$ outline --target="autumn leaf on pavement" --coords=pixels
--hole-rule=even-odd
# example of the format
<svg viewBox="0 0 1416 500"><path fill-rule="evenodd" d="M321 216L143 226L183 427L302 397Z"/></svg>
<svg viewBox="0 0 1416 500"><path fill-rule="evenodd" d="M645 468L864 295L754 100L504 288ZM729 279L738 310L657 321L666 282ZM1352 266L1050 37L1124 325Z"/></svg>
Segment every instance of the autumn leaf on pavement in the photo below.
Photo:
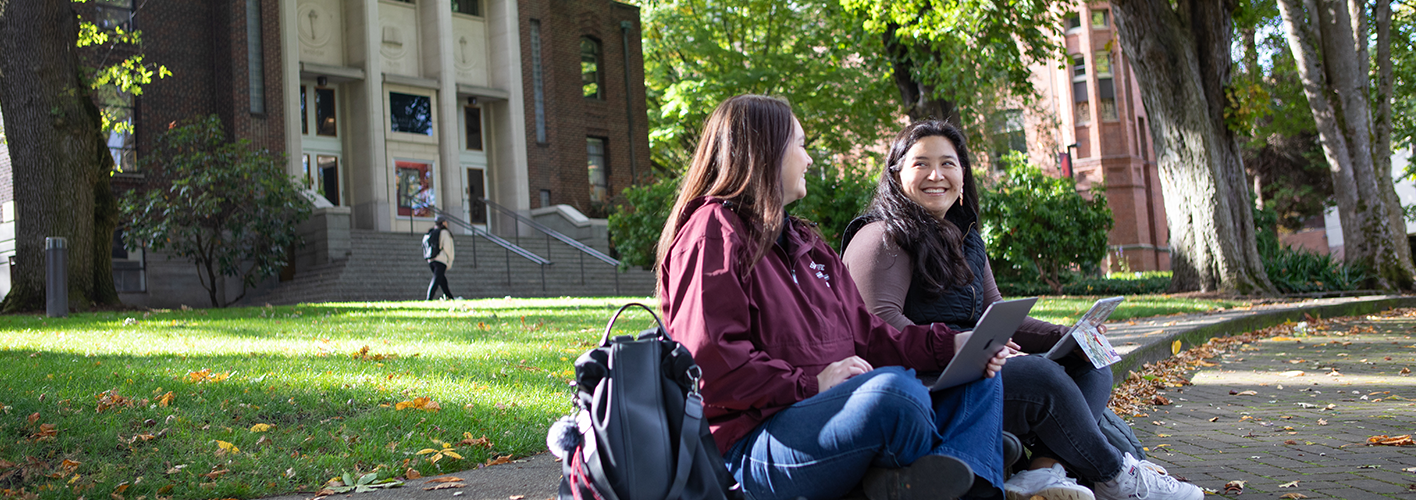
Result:
<svg viewBox="0 0 1416 500"><path fill-rule="evenodd" d="M1307 498L1307 496L1300 493L1288 493L1281 496L1281 498L1292 500L1301 499Z"/></svg>
<svg viewBox="0 0 1416 500"><path fill-rule="evenodd" d="M1299 480L1295 480L1290 482L1281 484L1280 483L1279 488L1289 488L1296 487L1299 482Z"/></svg>
<svg viewBox="0 0 1416 500"><path fill-rule="evenodd" d="M1235 480L1227 482L1224 486L1223 491L1224 494L1233 493L1240 496L1243 492L1246 481Z"/></svg>
<svg viewBox="0 0 1416 500"><path fill-rule="evenodd" d="M1410 435L1403 435L1390 437L1386 435L1376 435L1368 438L1367 442L1369 445L1398 446L1404 446L1416 444Z"/></svg>
<svg viewBox="0 0 1416 500"><path fill-rule="evenodd" d="M511 462L512 456L511 454L500 456L493 459L489 458L485 463L484 466L490 466L508 463Z"/></svg>
<svg viewBox="0 0 1416 500"><path fill-rule="evenodd" d="M404 475L409 480L422 478L422 474L417 470L412 468L408 468Z"/></svg>
<svg viewBox="0 0 1416 500"><path fill-rule="evenodd" d="M465 483L457 482L451 483L443 483L423 488L426 491L430 491L465 487L467 485Z"/></svg>
<svg viewBox="0 0 1416 500"><path fill-rule="evenodd" d="M1257 392L1253 390L1245 390L1247 391L1243 391L1236 393L1236 395L1243 396L1248 396L1257 395Z"/></svg>
<svg viewBox="0 0 1416 500"><path fill-rule="evenodd" d="M438 483L457 482L461 482L466 480L460 477L452 476L445 476L443 477L433 478L426 481L429 483Z"/></svg>

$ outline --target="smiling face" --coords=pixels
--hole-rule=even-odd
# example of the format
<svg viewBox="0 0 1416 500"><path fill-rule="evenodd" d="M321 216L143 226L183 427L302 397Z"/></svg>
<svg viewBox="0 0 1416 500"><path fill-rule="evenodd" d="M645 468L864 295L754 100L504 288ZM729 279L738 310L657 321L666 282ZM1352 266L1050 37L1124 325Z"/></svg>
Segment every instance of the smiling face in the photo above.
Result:
<svg viewBox="0 0 1416 500"><path fill-rule="evenodd" d="M964 186L963 173L958 153L952 142L942 136L928 136L918 140L909 148L900 164L899 177L901 186L905 195L928 211L938 219L942 220L949 209L960 199Z"/></svg>
<svg viewBox="0 0 1416 500"><path fill-rule="evenodd" d="M782 203L786 205L805 197L807 192L804 174L808 167L812 164L813 160L804 148L804 132L798 120L793 117L793 131L782 160L781 171L781 184L783 192Z"/></svg>

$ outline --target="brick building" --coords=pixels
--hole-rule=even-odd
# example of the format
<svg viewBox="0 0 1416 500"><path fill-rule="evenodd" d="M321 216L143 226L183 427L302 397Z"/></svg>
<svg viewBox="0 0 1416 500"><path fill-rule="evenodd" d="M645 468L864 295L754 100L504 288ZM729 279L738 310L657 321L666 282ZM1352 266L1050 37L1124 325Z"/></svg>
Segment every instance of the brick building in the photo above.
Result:
<svg viewBox="0 0 1416 500"><path fill-rule="evenodd" d="M1104 267L1110 271L1135 271L1168 270L1170 266L1167 222L1160 180L1139 87L1121 48L1107 2L1083 3L1065 19L1064 32L1067 61L1050 61L1033 67L1033 81L1038 93L1038 105L1025 117L1029 158L1037 165L1057 165L1056 175L1073 175L1081 192L1088 193L1093 186L1103 186L1116 223L1109 236L1109 251Z"/></svg>
<svg viewBox="0 0 1416 500"><path fill-rule="evenodd" d="M510 235L525 229L481 204L481 198L554 226L556 217L586 227L586 215L603 217L611 197L634 181L636 171L648 168L648 134L638 7L607 0L224 0L201 2L175 0L97 0L74 6L103 26L120 25L143 31L145 60L168 67L174 75L145 87L142 96L102 95L100 105L133 124L134 134L112 134L108 144L124 170L115 177L115 190L128 190L150 181L138 162L170 123L211 114L219 115L230 136L288 156L287 172L316 198L313 238L325 262L341 257L332 251L348 247L349 230L416 234L432 226L433 206L494 234ZM189 270L166 269L155 258L115 249L115 273L125 302L160 305L192 290L196 277ZM608 247L603 221L589 220L585 238L591 247ZM13 248L13 233L0 230L0 253ZM10 182L8 169L0 173L0 186Z"/></svg>

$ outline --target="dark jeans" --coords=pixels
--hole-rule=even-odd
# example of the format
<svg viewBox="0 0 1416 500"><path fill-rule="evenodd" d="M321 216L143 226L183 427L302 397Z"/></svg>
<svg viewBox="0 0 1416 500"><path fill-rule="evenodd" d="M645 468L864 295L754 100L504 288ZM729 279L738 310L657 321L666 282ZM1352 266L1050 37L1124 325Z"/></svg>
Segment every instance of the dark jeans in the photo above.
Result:
<svg viewBox="0 0 1416 500"><path fill-rule="evenodd" d="M454 297L448 287L448 283L445 274L447 266L441 262L434 260L429 262L430 268L432 270L433 276L428 289L426 299L431 300L435 298L436 291L440 287L444 295L450 299Z"/></svg>
<svg viewBox="0 0 1416 500"><path fill-rule="evenodd" d="M1003 427L1029 445L1034 457L1042 456L1056 459L1080 477L1093 481L1112 480L1122 470L1123 454L1110 443L1097 426L1110 396L1113 378L1109 368L1095 369L1088 360L1075 355L1069 355L1058 362L1038 355L1009 358L1001 373L1004 385Z"/></svg>
<svg viewBox="0 0 1416 500"><path fill-rule="evenodd" d="M899 367L883 367L858 376L777 413L731 447L724 460L750 500L793 499L834 499L846 495L863 477L869 467L902 467L928 454L953 456L969 464L974 473L1000 489L1002 485L1001 398L1001 377L988 378L932 394L909 370Z"/></svg>

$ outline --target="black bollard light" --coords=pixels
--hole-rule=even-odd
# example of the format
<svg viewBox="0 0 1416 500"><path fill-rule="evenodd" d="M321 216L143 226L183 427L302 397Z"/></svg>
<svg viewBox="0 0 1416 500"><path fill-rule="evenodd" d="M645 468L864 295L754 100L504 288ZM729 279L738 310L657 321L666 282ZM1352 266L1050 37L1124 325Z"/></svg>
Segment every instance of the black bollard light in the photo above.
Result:
<svg viewBox="0 0 1416 500"><path fill-rule="evenodd" d="M49 237L45 239L46 263L46 281L47 315L51 317L67 317L68 311L67 262L67 248L66 239L61 237Z"/></svg>

